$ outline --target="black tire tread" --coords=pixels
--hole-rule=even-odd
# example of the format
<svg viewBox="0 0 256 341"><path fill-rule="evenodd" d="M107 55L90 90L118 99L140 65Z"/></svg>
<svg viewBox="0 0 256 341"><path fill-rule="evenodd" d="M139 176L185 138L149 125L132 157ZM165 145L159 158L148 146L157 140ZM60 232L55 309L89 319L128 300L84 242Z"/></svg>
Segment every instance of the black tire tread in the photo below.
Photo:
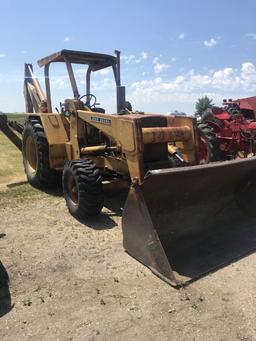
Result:
<svg viewBox="0 0 256 341"><path fill-rule="evenodd" d="M84 159L69 161L65 164L63 172L63 189L64 195L68 208L70 212L75 218L82 219L98 215L102 209L104 200L102 184L102 178L99 170L94 163L90 160ZM78 203L74 206L69 196L66 186L66 173L71 173L74 177L76 181L78 192Z"/></svg>
<svg viewBox="0 0 256 341"><path fill-rule="evenodd" d="M208 146L210 155L208 157L208 162L220 161L221 160L219 146L219 141L212 127L205 123L201 123L198 125L199 135L205 139Z"/></svg>
<svg viewBox="0 0 256 341"><path fill-rule="evenodd" d="M33 186L40 189L47 189L53 187L59 183L60 173L55 170L50 168L49 159L49 148L47 140L44 131L44 129L41 123L40 119L30 119L26 121L23 134L23 159L24 169L28 179L29 183ZM25 139L27 134L31 134L35 141L37 149L38 154L38 158L36 174L32 178L28 173L26 169L25 160L25 156L24 147Z"/></svg>

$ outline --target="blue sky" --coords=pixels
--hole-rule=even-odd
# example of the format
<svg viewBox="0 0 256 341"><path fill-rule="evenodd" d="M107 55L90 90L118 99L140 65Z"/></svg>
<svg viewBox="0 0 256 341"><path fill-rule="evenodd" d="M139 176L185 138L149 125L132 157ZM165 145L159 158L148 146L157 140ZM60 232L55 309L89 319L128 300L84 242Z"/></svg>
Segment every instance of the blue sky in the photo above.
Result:
<svg viewBox="0 0 256 341"><path fill-rule="evenodd" d="M96 1L77 0L69 1L46 0L38 2L30 0L0 0L0 112L24 111L23 84L24 62L33 62L34 71L41 81L43 70L37 66L36 61L40 58L64 48L107 53L112 54L116 48L122 52L122 84L126 85L127 99L132 102L134 109L156 112L165 112L177 109L192 114L194 110L194 104L197 98L204 95L211 96L216 104L221 104L222 98L233 98L256 95L256 29L255 22L256 2L252 0L238 1L211 1L160 0L156 1L134 0L124 1L120 0ZM93 90L102 106L111 111L115 110L115 96L112 76L110 72L93 75ZM71 96L64 66L54 64L51 69L54 105L58 107L58 102ZM76 68L81 95L84 91L84 75L80 68Z"/></svg>

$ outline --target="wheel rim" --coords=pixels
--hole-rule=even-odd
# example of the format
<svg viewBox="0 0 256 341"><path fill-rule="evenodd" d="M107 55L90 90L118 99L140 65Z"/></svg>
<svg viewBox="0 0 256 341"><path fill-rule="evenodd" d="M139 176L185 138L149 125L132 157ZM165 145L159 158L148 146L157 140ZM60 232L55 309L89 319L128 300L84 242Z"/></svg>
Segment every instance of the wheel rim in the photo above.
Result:
<svg viewBox="0 0 256 341"><path fill-rule="evenodd" d="M78 204L78 190L76 181L74 176L70 174L70 175L67 176L66 180L66 184L68 195L72 202L76 205Z"/></svg>
<svg viewBox="0 0 256 341"><path fill-rule="evenodd" d="M32 137L30 136L28 136L26 140L26 148L25 152L26 154L26 159L28 167L28 171L33 174L36 170L37 166L37 154L36 145Z"/></svg>

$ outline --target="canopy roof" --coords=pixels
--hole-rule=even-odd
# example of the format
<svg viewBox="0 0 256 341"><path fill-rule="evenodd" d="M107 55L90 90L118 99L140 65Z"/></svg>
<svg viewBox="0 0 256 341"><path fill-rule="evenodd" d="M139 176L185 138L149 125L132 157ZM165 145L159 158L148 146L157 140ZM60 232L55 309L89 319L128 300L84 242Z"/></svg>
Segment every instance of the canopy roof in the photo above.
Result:
<svg viewBox="0 0 256 341"><path fill-rule="evenodd" d="M65 49L44 58L38 60L38 65L41 67L50 63L55 62L64 62L67 60L72 63L81 64L86 64L91 66L92 71L96 71L116 64L117 60L115 56L90 52L77 51L71 50L67 50Z"/></svg>

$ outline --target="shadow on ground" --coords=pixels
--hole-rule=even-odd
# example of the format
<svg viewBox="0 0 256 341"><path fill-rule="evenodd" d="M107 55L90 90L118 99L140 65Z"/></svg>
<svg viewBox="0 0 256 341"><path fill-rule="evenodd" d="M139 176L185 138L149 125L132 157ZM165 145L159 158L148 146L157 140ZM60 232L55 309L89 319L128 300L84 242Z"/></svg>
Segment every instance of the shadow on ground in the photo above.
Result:
<svg viewBox="0 0 256 341"><path fill-rule="evenodd" d="M121 217L124 206L128 192L128 190L123 189L125 190L107 191L104 194L104 207L107 208L107 211L103 211L101 214L95 217L89 218L85 220L77 220L88 227L96 230L100 230L111 229L117 226L119 224L115 220L116 217ZM57 186L43 191L49 195L62 198L63 194L62 186Z"/></svg>
<svg viewBox="0 0 256 341"><path fill-rule="evenodd" d="M11 297L9 289L9 277L7 272L4 266L0 260L0 317L4 316L6 314L11 310L13 306L11 303Z"/></svg>
<svg viewBox="0 0 256 341"><path fill-rule="evenodd" d="M63 197L63 191L62 186L60 182L58 182L54 187L47 189L44 190L44 192L52 196L57 197Z"/></svg>
<svg viewBox="0 0 256 341"><path fill-rule="evenodd" d="M102 230L111 229L117 226L119 224L116 220L117 217L121 217L123 209L127 195L127 190L123 190L121 191L116 191L106 192L105 195L104 206L108 210L103 212L98 216L84 220L78 220L83 224L90 228L97 230Z"/></svg>

